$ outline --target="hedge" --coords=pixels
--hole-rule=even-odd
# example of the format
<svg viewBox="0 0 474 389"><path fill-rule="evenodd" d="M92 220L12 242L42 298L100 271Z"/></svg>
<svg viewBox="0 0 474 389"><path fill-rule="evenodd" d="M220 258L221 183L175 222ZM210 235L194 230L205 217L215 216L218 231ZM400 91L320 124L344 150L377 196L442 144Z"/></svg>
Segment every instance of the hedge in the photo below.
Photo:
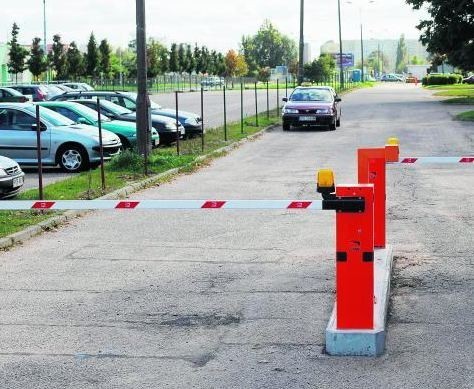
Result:
<svg viewBox="0 0 474 389"><path fill-rule="evenodd" d="M463 79L462 75L456 74L437 74L433 75L429 75L423 78L422 80L422 84L425 85L445 85L456 84L461 83Z"/></svg>

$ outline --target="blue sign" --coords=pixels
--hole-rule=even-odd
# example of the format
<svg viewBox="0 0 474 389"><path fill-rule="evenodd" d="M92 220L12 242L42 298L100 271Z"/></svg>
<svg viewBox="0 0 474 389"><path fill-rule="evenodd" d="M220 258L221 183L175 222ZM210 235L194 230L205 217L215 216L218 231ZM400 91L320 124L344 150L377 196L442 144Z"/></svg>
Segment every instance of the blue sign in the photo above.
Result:
<svg viewBox="0 0 474 389"><path fill-rule="evenodd" d="M342 56L342 66L345 67L353 67L354 65L354 55L351 53L343 53ZM341 64L340 55L339 53L335 53L334 52L333 57L338 67L339 66L340 68Z"/></svg>

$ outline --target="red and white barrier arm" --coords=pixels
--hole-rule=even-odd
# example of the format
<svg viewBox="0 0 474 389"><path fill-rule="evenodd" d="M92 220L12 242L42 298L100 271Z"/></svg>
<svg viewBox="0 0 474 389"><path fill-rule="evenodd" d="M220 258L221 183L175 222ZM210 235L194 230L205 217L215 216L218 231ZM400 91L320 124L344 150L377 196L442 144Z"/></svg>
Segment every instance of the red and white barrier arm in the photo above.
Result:
<svg viewBox="0 0 474 389"><path fill-rule="evenodd" d="M151 210L155 209L164 210L197 210L201 209L250 210L323 210L323 200L311 200L307 201L295 200L231 200L227 201L213 200L130 200L123 201L111 200L75 200L53 201L12 201L0 201L0 210L106 210Z"/></svg>
<svg viewBox="0 0 474 389"><path fill-rule="evenodd" d="M400 162L389 162L388 165L406 165L427 164L461 164L463 165L470 164L474 165L474 156L462 156L460 157L408 157L400 158Z"/></svg>

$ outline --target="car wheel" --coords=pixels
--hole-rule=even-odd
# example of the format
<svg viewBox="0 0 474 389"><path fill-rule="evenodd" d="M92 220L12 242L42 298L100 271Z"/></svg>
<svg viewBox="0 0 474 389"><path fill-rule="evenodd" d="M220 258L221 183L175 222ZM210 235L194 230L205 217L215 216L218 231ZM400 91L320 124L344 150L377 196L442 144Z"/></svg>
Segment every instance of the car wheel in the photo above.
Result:
<svg viewBox="0 0 474 389"><path fill-rule="evenodd" d="M291 127L291 125L286 123L284 123L283 126L283 131L290 131Z"/></svg>
<svg viewBox="0 0 474 389"><path fill-rule="evenodd" d="M132 149L130 142L124 137L120 135L119 136L122 146L122 151L128 150Z"/></svg>
<svg viewBox="0 0 474 389"><path fill-rule="evenodd" d="M341 125L341 119L339 118L336 122L336 127L340 127Z"/></svg>
<svg viewBox="0 0 474 389"><path fill-rule="evenodd" d="M331 131L335 131L337 126L337 123L335 119L329 126L329 130Z"/></svg>
<svg viewBox="0 0 474 389"><path fill-rule="evenodd" d="M89 166L89 161L88 156L85 150L81 147L77 145L66 145L59 150L58 156L58 160L59 164L63 171L71 173L79 172L88 168Z"/></svg>

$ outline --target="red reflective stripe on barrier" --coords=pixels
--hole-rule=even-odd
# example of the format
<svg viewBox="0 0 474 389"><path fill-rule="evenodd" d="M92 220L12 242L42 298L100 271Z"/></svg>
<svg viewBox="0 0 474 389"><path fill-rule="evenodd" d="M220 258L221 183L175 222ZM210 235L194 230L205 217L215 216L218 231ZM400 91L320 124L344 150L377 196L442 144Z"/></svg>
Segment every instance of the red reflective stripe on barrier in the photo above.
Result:
<svg viewBox="0 0 474 389"><path fill-rule="evenodd" d="M288 209L307 209L310 205L311 207L312 202L292 202L288 207Z"/></svg>
<svg viewBox="0 0 474 389"><path fill-rule="evenodd" d="M55 202L37 202L33 204L32 209L50 209L54 206Z"/></svg>
<svg viewBox="0 0 474 389"><path fill-rule="evenodd" d="M140 203L140 202L122 201L124 202L119 202L115 208L118 209L135 209Z"/></svg>
<svg viewBox="0 0 474 389"><path fill-rule="evenodd" d="M474 163L474 157L463 157L460 161L460 163Z"/></svg>
<svg viewBox="0 0 474 389"><path fill-rule="evenodd" d="M410 164L416 163L418 159L419 158L406 158L402 160L401 163Z"/></svg>
<svg viewBox="0 0 474 389"><path fill-rule="evenodd" d="M206 201L201 208L204 209L219 209L223 207L226 203L226 201Z"/></svg>

